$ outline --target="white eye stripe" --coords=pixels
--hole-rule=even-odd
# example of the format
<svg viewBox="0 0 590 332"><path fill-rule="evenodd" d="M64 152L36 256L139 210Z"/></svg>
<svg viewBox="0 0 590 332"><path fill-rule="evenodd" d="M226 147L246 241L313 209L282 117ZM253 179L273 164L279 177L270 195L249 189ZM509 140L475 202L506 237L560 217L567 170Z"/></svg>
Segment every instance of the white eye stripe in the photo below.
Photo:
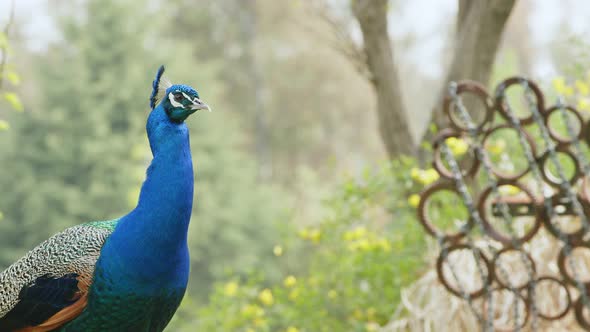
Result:
<svg viewBox="0 0 590 332"><path fill-rule="evenodd" d="M171 91L168 95L168 97L173 107L179 107L184 108L184 106L183 104L176 101L172 92Z"/></svg>

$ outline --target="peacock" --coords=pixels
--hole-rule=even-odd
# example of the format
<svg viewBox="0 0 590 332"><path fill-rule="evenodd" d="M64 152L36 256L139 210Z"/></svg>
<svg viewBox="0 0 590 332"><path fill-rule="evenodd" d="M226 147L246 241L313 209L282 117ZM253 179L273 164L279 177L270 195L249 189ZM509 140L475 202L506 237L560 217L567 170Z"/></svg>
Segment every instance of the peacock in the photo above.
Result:
<svg viewBox="0 0 590 332"><path fill-rule="evenodd" d="M146 129L153 158L146 172L146 179L142 185L137 205L129 214L114 220L90 222L69 228L55 235L35 248L0 274L0 332L39 332L46 331L79 332L108 331L162 331L175 313L185 293L189 275L189 255L187 243L187 233L191 215L194 185L192 160L189 142L189 131L184 121L197 110L211 109L200 98L198 92L190 86L170 83L162 77L165 68L161 65L153 82L150 98L151 111L147 121Z"/></svg>

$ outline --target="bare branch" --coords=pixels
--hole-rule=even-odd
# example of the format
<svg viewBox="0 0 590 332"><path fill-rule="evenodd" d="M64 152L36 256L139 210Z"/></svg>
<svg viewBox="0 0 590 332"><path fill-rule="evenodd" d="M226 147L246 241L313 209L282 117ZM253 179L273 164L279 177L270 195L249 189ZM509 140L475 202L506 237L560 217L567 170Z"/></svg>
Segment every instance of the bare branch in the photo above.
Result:
<svg viewBox="0 0 590 332"><path fill-rule="evenodd" d="M349 27L346 22L332 13L329 7L324 0L317 0L309 3L310 8L309 12L313 15L318 17L318 21L324 24L330 32L328 36L320 36L327 44L347 58L351 63L357 72L367 79L371 79L371 74L366 63L366 55L363 49L352 39ZM315 30L312 26L307 26L308 29Z"/></svg>

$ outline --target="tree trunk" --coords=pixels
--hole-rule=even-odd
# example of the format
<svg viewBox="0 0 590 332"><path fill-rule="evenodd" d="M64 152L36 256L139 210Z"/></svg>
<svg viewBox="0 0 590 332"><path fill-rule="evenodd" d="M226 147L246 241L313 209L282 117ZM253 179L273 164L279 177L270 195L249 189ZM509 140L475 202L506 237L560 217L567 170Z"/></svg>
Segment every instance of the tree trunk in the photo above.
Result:
<svg viewBox="0 0 590 332"><path fill-rule="evenodd" d="M390 158L395 158L403 154L412 155L416 152L403 102L393 55L391 43L388 33L388 22L387 18L388 6L388 0L354 0L353 5L353 12L359 23L362 30L367 66L371 75L371 82L377 97L377 106L380 134Z"/></svg>
<svg viewBox="0 0 590 332"><path fill-rule="evenodd" d="M377 107L380 133L390 158L394 158L402 154L415 154L417 150L412 138L399 84L391 42L388 35L387 0L356 0L352 2L353 12L360 25L363 36L367 67L371 75L371 82L377 96ZM489 80L496 53L500 44L502 33L516 0L458 0L459 8L456 27L455 50L451 65L439 94L438 101L445 95L450 81L465 79L471 79L487 84ZM437 101L429 122L440 128L447 124ZM429 125L421 141L429 141L432 137Z"/></svg>
<svg viewBox="0 0 590 332"><path fill-rule="evenodd" d="M470 79L478 81L484 84L488 84L496 53L500 43L503 30L514 6L516 0L501 0L485 1L459 0L459 13L457 21L457 34L455 42L455 51L451 65L431 116L430 124L434 124L439 128L447 125L439 102L447 92L449 82L464 79ZM431 141L432 133L428 128L423 136L422 141Z"/></svg>

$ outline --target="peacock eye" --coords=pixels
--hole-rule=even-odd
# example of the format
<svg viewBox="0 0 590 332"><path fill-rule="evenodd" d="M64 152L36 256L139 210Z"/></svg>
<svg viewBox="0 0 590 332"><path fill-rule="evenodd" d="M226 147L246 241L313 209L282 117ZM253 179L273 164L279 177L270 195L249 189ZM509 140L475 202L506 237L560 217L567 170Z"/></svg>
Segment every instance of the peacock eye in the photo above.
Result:
<svg viewBox="0 0 590 332"><path fill-rule="evenodd" d="M186 98L182 95L184 94L174 94L174 97L175 101L180 102L181 102Z"/></svg>

